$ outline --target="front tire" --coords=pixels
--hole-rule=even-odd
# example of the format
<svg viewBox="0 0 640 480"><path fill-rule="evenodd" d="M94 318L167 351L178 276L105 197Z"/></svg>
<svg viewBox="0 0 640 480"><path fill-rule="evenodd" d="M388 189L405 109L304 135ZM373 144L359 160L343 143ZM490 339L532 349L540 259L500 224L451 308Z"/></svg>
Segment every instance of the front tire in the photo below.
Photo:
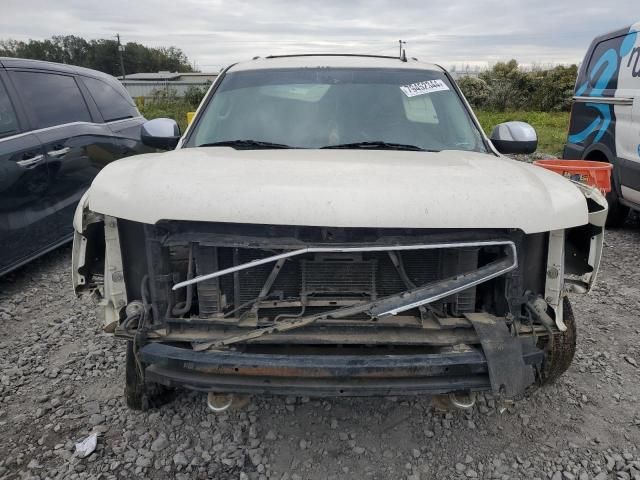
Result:
<svg viewBox="0 0 640 480"><path fill-rule="evenodd" d="M145 383L144 377L142 375L136 360L133 341L128 341L126 352L125 383L124 394L126 406L131 409L145 411L151 408L158 407L173 400L174 396L174 391L161 385Z"/></svg>
<svg viewBox="0 0 640 480"><path fill-rule="evenodd" d="M606 221L606 227L619 228L623 226L627 218L630 209L620 203L618 194L615 190L615 185L612 189L606 196L609 210Z"/></svg>
<svg viewBox="0 0 640 480"><path fill-rule="evenodd" d="M605 226L612 228L619 228L623 226L627 218L630 209L620 203L619 199L618 190L619 186L617 180L619 177L617 170L616 163L611 161L612 156L604 154L603 152L597 150L592 152L583 159L593 161L611 164L613 166L613 170L611 173L611 191L606 194L606 199L608 203L608 213Z"/></svg>
<svg viewBox="0 0 640 480"><path fill-rule="evenodd" d="M545 344L542 345L544 353L544 359L540 374L540 383L543 385L555 382L570 366L575 355L577 332L574 314L569 299L565 297L563 301L563 319L566 326L567 330L554 335L550 338L545 339Z"/></svg>
<svg viewBox="0 0 640 480"><path fill-rule="evenodd" d="M136 360L134 350L134 346L132 341L128 341L126 351L125 385L124 392L126 405L133 410L146 410L148 406L145 397L145 388L144 379L141 375Z"/></svg>

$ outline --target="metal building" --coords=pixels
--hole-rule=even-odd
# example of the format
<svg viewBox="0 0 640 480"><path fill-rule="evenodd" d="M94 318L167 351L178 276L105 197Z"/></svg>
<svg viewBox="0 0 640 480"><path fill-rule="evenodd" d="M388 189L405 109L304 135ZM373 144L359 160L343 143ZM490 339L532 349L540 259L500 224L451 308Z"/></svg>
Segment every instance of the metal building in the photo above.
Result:
<svg viewBox="0 0 640 480"><path fill-rule="evenodd" d="M183 96L188 89L193 86L200 88L207 88L214 81L218 74L216 73L185 73L162 71L153 73L139 73L127 75L125 79L118 77L131 96L135 98L140 97L149 98L153 96L156 91L171 89L175 91L177 96Z"/></svg>

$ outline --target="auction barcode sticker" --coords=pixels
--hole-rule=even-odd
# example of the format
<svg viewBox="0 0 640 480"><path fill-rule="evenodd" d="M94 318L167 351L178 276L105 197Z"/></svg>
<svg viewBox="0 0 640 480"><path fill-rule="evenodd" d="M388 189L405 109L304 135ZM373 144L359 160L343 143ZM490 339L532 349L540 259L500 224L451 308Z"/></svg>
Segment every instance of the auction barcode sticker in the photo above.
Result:
<svg viewBox="0 0 640 480"><path fill-rule="evenodd" d="M400 86L400 88L404 94L408 97L412 97L427 94L433 92L449 90L449 88L443 81L439 79L430 80L419 82L404 86Z"/></svg>

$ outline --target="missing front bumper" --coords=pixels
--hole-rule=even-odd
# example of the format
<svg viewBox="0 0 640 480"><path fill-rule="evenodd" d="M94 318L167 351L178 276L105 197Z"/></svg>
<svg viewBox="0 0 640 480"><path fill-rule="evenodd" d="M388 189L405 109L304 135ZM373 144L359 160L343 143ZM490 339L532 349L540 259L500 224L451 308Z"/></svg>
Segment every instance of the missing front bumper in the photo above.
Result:
<svg viewBox="0 0 640 480"><path fill-rule="evenodd" d="M487 359L481 349L459 352L428 354L388 355L288 355L234 352L200 352L159 343L145 345L140 351L141 359L146 365L146 380L169 386L179 386L194 390L239 393L316 396L371 396L439 394L461 391L481 391L492 390ZM542 351L532 346L531 341L522 339L522 359L527 366L541 365L543 358Z"/></svg>

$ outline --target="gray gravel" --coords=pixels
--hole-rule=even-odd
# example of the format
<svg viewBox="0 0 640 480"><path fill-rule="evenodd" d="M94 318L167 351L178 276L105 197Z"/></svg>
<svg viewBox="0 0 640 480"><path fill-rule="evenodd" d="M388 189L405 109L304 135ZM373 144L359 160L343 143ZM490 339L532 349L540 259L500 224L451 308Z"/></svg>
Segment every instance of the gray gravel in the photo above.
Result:
<svg viewBox="0 0 640 480"><path fill-rule="evenodd" d="M531 478L561 480L582 479L640 479L640 323L638 316L640 297L640 222L634 217L625 228L607 233L603 270L596 290L588 297L573 297L579 328L578 355L569 372L554 386L542 389L500 413L491 398L483 398L471 412L442 413L431 407L430 398L326 399L254 397L245 408L217 416L207 412L203 394L182 392L172 404L144 413L127 411L122 402L124 343L100 332L91 301L75 299L70 290L70 248L59 250L0 280L0 478L101 479L152 478L281 479L492 479ZM74 444L92 432L99 432L97 451L83 460L74 455Z"/></svg>

